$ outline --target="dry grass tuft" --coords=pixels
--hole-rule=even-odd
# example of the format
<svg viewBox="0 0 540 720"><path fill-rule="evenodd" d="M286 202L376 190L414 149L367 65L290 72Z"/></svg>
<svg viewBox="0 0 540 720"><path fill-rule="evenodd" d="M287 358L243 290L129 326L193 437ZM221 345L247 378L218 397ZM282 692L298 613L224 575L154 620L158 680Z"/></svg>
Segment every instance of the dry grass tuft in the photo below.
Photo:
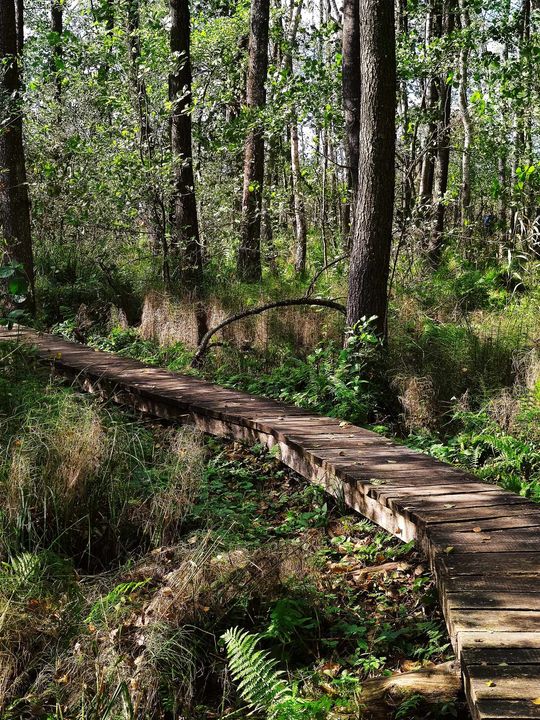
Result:
<svg viewBox="0 0 540 720"><path fill-rule="evenodd" d="M405 427L412 432L432 430L435 426L437 415L435 393L431 377L402 376L395 377L393 384L399 394L398 398L403 409L403 419Z"/></svg>

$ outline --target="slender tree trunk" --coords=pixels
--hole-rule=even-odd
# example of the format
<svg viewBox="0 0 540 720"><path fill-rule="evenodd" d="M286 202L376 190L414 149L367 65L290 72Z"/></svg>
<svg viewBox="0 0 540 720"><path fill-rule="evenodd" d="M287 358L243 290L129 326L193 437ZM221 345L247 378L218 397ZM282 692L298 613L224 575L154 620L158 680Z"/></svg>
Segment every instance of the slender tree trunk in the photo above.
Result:
<svg viewBox="0 0 540 720"><path fill-rule="evenodd" d="M171 148L175 165L174 172L174 189L172 205L171 252L177 265L173 273L183 281L185 288L191 291L196 290L200 283L202 272L202 255L199 234L192 156L191 89L192 76L190 54L190 23L189 0L170 0L171 21L170 40L170 48L173 56L174 68L169 77L169 98L172 104L171 115Z"/></svg>
<svg viewBox="0 0 540 720"><path fill-rule="evenodd" d="M295 241L295 269L297 273L303 274L306 268L307 248L307 229L304 200L301 183L302 179L299 144L298 121L296 108L293 108L290 125L291 175L291 183L294 219ZM294 73L293 60L293 51L296 45L296 40L303 4L302 0L296 2L292 1L290 11L290 24L288 32L288 48L285 54L285 65L292 82Z"/></svg>
<svg viewBox="0 0 540 720"><path fill-rule="evenodd" d="M350 248L356 194L358 183L358 169L360 122L360 94L361 90L360 59L359 0L343 0L342 52L342 80L343 102L345 125L345 156L347 167L347 176L348 196L344 211L345 215L345 246Z"/></svg>
<svg viewBox="0 0 540 720"><path fill-rule="evenodd" d="M268 65L268 41L270 0L252 0L251 6L248 71L246 87L246 104L253 117L253 127L246 140L244 148L244 173L242 207L241 240L238 255L237 267L239 276L245 281L258 282L262 276L260 242L262 194L264 178L264 134L260 119L256 114L264 107L266 98L265 87Z"/></svg>
<svg viewBox="0 0 540 720"><path fill-rule="evenodd" d="M439 87L438 91L440 103L440 124L437 134L437 141L434 186L435 215L433 229L428 247L428 258L431 264L435 269L439 266L444 245L445 216L446 212L445 196L447 191L450 157L452 90L451 84L447 83L445 75L441 75L438 79ZM452 7L446 7L444 32L447 36L454 30L455 22L455 15Z"/></svg>
<svg viewBox="0 0 540 720"><path fill-rule="evenodd" d="M458 94L460 111L463 129L462 172L461 203L461 218L463 238L466 247L470 236L472 220L471 193L471 163L470 158L473 128L468 102L469 52L470 54L469 38L464 34L462 40L459 59L459 89ZM465 33L470 25L468 5L468 0L459 0L459 7L461 30Z"/></svg>
<svg viewBox="0 0 540 720"><path fill-rule="evenodd" d="M395 44L394 3L387 0L360 0L360 50L362 89L360 107L359 177L354 236L350 262L347 325L354 326L364 315L368 318L375 316L375 328L382 337L386 332L388 297L387 288L389 273L394 201L395 156L396 67Z"/></svg>
<svg viewBox="0 0 540 720"><path fill-rule="evenodd" d="M503 257L505 246L509 239L508 214L509 183L508 172L508 120L506 107L503 104L501 115L501 129L503 137L500 147L498 162L499 202L499 234L500 238L499 247L499 257ZM511 7L511 0L506 0L503 7L505 15L504 18L507 23L510 19ZM505 39L502 54L502 58L505 64L509 57L509 51L508 40Z"/></svg>
<svg viewBox="0 0 540 720"><path fill-rule="evenodd" d="M62 73L63 51L62 43L63 27L63 3L59 0L51 0L51 16L52 46L51 69L53 74L55 85L55 92L57 101L60 105L62 93Z"/></svg>
<svg viewBox="0 0 540 720"><path fill-rule="evenodd" d="M0 224L2 228L5 242L5 253L8 259L21 264L29 286L30 296L27 305L31 311L34 307L34 270L30 215L30 207L23 141L23 117L22 100L20 94L21 82L18 55L20 39L18 32L15 0L1 0L0 5L0 66L4 69L0 76L0 96L2 100L2 111L0 137Z"/></svg>
<svg viewBox="0 0 540 720"><path fill-rule="evenodd" d="M295 269L297 273L304 274L306 269L307 249L307 230L304 200L301 185L301 177L298 128L296 117L291 124L291 168L292 188L295 222L296 245L295 252Z"/></svg>
<svg viewBox="0 0 540 720"><path fill-rule="evenodd" d="M435 162L437 143L437 132L439 128L440 90L439 77L433 76L428 81L426 97L426 110L428 115L427 132L422 163L419 193L420 206L426 210L430 209L433 197ZM442 16L440 4L440 0L431 0L426 25L426 46L430 45L434 39L440 38L442 34Z"/></svg>
<svg viewBox="0 0 540 720"><path fill-rule="evenodd" d="M140 129L139 133L140 157L142 165L150 171L150 179L144 192L143 204L144 221L149 230L151 251L156 255L162 254L163 260L163 278L166 284L170 281L168 262L168 245L165 233L165 216L163 199L158 188L152 179L152 164L155 159L155 141L151 125L147 90L145 81L140 71L141 55L140 30L140 0L128 0L127 12L128 45L131 67L131 79Z"/></svg>

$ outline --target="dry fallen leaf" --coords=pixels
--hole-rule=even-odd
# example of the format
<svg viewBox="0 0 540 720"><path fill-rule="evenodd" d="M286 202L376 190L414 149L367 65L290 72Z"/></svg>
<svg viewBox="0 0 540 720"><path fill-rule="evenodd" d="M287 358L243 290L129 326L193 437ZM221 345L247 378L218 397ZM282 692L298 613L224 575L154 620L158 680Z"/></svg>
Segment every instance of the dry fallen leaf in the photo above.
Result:
<svg viewBox="0 0 540 720"><path fill-rule="evenodd" d="M474 527L473 530L473 532L478 533L482 532L482 528L480 527Z"/></svg>
<svg viewBox="0 0 540 720"><path fill-rule="evenodd" d="M335 677L338 672L342 669L340 664L329 661L329 662L325 663L321 668L322 673L330 677Z"/></svg>
<svg viewBox="0 0 540 720"><path fill-rule="evenodd" d="M489 680L485 682L488 687L492 687L496 686L496 684L493 680Z"/></svg>
<svg viewBox="0 0 540 720"><path fill-rule="evenodd" d="M535 705L540 705L540 697L533 699L532 702Z"/></svg>
<svg viewBox="0 0 540 720"><path fill-rule="evenodd" d="M449 554L454 551L454 547L452 546L446 546L448 547L444 548L444 552L447 554Z"/></svg>

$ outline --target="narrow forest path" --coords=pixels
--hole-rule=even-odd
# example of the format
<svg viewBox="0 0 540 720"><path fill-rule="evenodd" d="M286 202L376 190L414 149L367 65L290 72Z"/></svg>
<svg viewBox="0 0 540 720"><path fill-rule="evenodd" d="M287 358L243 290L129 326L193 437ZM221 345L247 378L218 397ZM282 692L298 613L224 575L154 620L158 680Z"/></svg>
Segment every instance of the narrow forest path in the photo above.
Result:
<svg viewBox="0 0 540 720"><path fill-rule="evenodd" d="M0 340L22 340L35 346L41 360L50 362L63 373L77 379L86 391L103 393L114 400L159 417L191 423L204 432L279 449L281 461L312 482L324 487L327 491L404 541L415 539L428 558L434 571L451 640L462 667L465 690L474 719L527 720L540 717L540 506L483 482L464 472L399 445L372 432L278 402L227 389L193 377L181 375L26 329L0 330Z"/></svg>

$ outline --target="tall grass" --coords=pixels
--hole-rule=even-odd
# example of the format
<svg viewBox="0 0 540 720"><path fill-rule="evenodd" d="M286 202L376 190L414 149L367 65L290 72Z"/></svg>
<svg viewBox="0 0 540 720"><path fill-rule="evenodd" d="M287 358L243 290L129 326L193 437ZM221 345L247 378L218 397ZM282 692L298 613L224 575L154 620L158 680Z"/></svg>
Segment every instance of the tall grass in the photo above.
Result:
<svg viewBox="0 0 540 720"><path fill-rule="evenodd" d="M0 554L4 557L25 551L37 552L47 549L64 552L89 568L98 568L122 559L132 547L148 548L162 545L178 530L200 481L203 455L201 443L188 431L161 431L160 442L155 444L152 432L139 422L126 422L116 411L52 382L42 387L33 379L24 379L11 386L11 393L6 392L0 420L0 440L4 449L0 466L0 488L4 502L0 512ZM4 377L3 388L9 388L9 379Z"/></svg>

